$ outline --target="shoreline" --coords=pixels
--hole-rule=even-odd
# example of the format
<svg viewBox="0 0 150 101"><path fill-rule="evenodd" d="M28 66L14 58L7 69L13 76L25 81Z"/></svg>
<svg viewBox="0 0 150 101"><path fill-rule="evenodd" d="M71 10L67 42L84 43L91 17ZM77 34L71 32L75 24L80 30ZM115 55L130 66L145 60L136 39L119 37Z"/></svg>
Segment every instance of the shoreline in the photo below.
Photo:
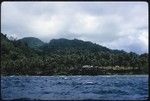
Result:
<svg viewBox="0 0 150 101"><path fill-rule="evenodd" d="M66 76L70 77L68 76L77 76L75 77L80 76L78 77L83 76L137 76L135 75L140 76L140 75L142 76L146 75L144 76L149 76L149 74L116 74L110 75L111 74L106 75L108 74L104 75L1 75L1 77L7 77L8 76L8 77L21 76L41 76L39 77L44 76L53 76L51 77L56 76L61 77Z"/></svg>

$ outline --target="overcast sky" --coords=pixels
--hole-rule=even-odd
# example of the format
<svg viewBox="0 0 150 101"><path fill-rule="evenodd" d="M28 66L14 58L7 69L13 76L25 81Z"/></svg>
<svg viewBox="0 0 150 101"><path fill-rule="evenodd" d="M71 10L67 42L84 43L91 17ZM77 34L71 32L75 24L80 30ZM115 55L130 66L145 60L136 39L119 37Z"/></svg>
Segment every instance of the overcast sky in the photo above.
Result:
<svg viewBox="0 0 150 101"><path fill-rule="evenodd" d="M9 36L13 36L19 39L25 37L36 37L40 39L45 42L49 42L52 38L64 38L73 39L75 38L87 41L91 41L98 44L105 46L112 49L117 49L121 50L122 49L128 52L132 51L140 54L148 51L148 4L145 2L87 2L3 2L1 8L1 29L2 33L6 34Z"/></svg>

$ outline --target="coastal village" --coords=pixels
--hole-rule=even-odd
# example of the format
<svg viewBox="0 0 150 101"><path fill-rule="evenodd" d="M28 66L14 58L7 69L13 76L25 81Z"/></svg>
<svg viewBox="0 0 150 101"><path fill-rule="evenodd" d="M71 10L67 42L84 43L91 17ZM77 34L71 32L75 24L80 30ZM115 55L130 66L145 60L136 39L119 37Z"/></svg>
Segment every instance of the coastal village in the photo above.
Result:
<svg viewBox="0 0 150 101"><path fill-rule="evenodd" d="M92 68L99 69L112 70L134 70L132 69L136 70L140 68L136 67L123 67L117 66L111 67L113 66L102 67L89 65L85 65L81 67L84 69L91 69Z"/></svg>
<svg viewBox="0 0 150 101"><path fill-rule="evenodd" d="M105 75L109 74L107 75L112 74L134 74L134 73L138 74L140 70L140 68L138 67L130 67L116 66L108 66L106 67L102 66L104 67L89 65L83 65L82 68L78 69L80 68L76 69L69 70L73 73L74 71L74 73L88 75Z"/></svg>

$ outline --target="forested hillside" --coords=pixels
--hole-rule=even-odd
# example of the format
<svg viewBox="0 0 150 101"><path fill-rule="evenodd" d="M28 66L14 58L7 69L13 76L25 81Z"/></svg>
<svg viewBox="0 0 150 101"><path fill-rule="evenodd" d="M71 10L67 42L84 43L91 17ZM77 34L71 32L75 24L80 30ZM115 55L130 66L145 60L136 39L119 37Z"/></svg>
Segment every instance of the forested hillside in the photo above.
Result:
<svg viewBox="0 0 150 101"><path fill-rule="evenodd" d="M132 52L128 53L122 50L112 50L108 48L91 42L87 42L80 40L76 39L72 40L64 39L52 39L49 43L45 43L43 42L39 39L31 37L29 37L17 40L9 40L6 35L5 35L1 33L1 74L4 75L57 75L61 74L70 75L76 75L76 74L80 75L85 74L83 69L84 65L91 66L90 68L109 67L122 67L127 68L132 67L132 71L130 71L131 74L135 74L137 73L139 74L148 73L148 53L145 53L140 55ZM91 73L89 69L88 73L89 75L98 74L103 74L99 69ZM111 73L115 74L116 72L115 71L111 71ZM135 73L135 69L136 67L136 71Z"/></svg>
<svg viewBox="0 0 150 101"><path fill-rule="evenodd" d="M35 49L36 49L44 44L45 43L40 40L40 39L32 37L26 37L17 41L20 41L27 44L28 46L29 47Z"/></svg>

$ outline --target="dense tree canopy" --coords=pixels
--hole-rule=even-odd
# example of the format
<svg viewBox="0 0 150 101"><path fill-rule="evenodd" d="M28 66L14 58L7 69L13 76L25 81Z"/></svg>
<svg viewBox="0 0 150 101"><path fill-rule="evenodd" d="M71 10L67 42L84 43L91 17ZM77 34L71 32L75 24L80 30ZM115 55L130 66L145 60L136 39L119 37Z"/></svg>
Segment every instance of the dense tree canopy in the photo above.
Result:
<svg viewBox="0 0 150 101"><path fill-rule="evenodd" d="M91 74L91 75L95 74L100 74L103 72L100 70L92 70L86 71L81 68L85 65L89 65L95 67L106 67L111 66L112 68L116 66L127 68L132 66L133 70L129 72L133 73L148 73L148 53L145 53L140 55L132 52L128 53L122 50L112 50L102 46L95 44L91 42L87 42L80 40L76 39L72 40L64 39L54 39L49 42L50 43L45 43L38 39L33 37L20 39L21 40L9 40L6 35L2 34L1 35L1 74L4 75L56 75L63 74L67 75L82 74ZM138 68L138 71L135 71L135 68ZM114 72L114 74L118 72L112 71ZM121 71L124 72L126 71Z"/></svg>

